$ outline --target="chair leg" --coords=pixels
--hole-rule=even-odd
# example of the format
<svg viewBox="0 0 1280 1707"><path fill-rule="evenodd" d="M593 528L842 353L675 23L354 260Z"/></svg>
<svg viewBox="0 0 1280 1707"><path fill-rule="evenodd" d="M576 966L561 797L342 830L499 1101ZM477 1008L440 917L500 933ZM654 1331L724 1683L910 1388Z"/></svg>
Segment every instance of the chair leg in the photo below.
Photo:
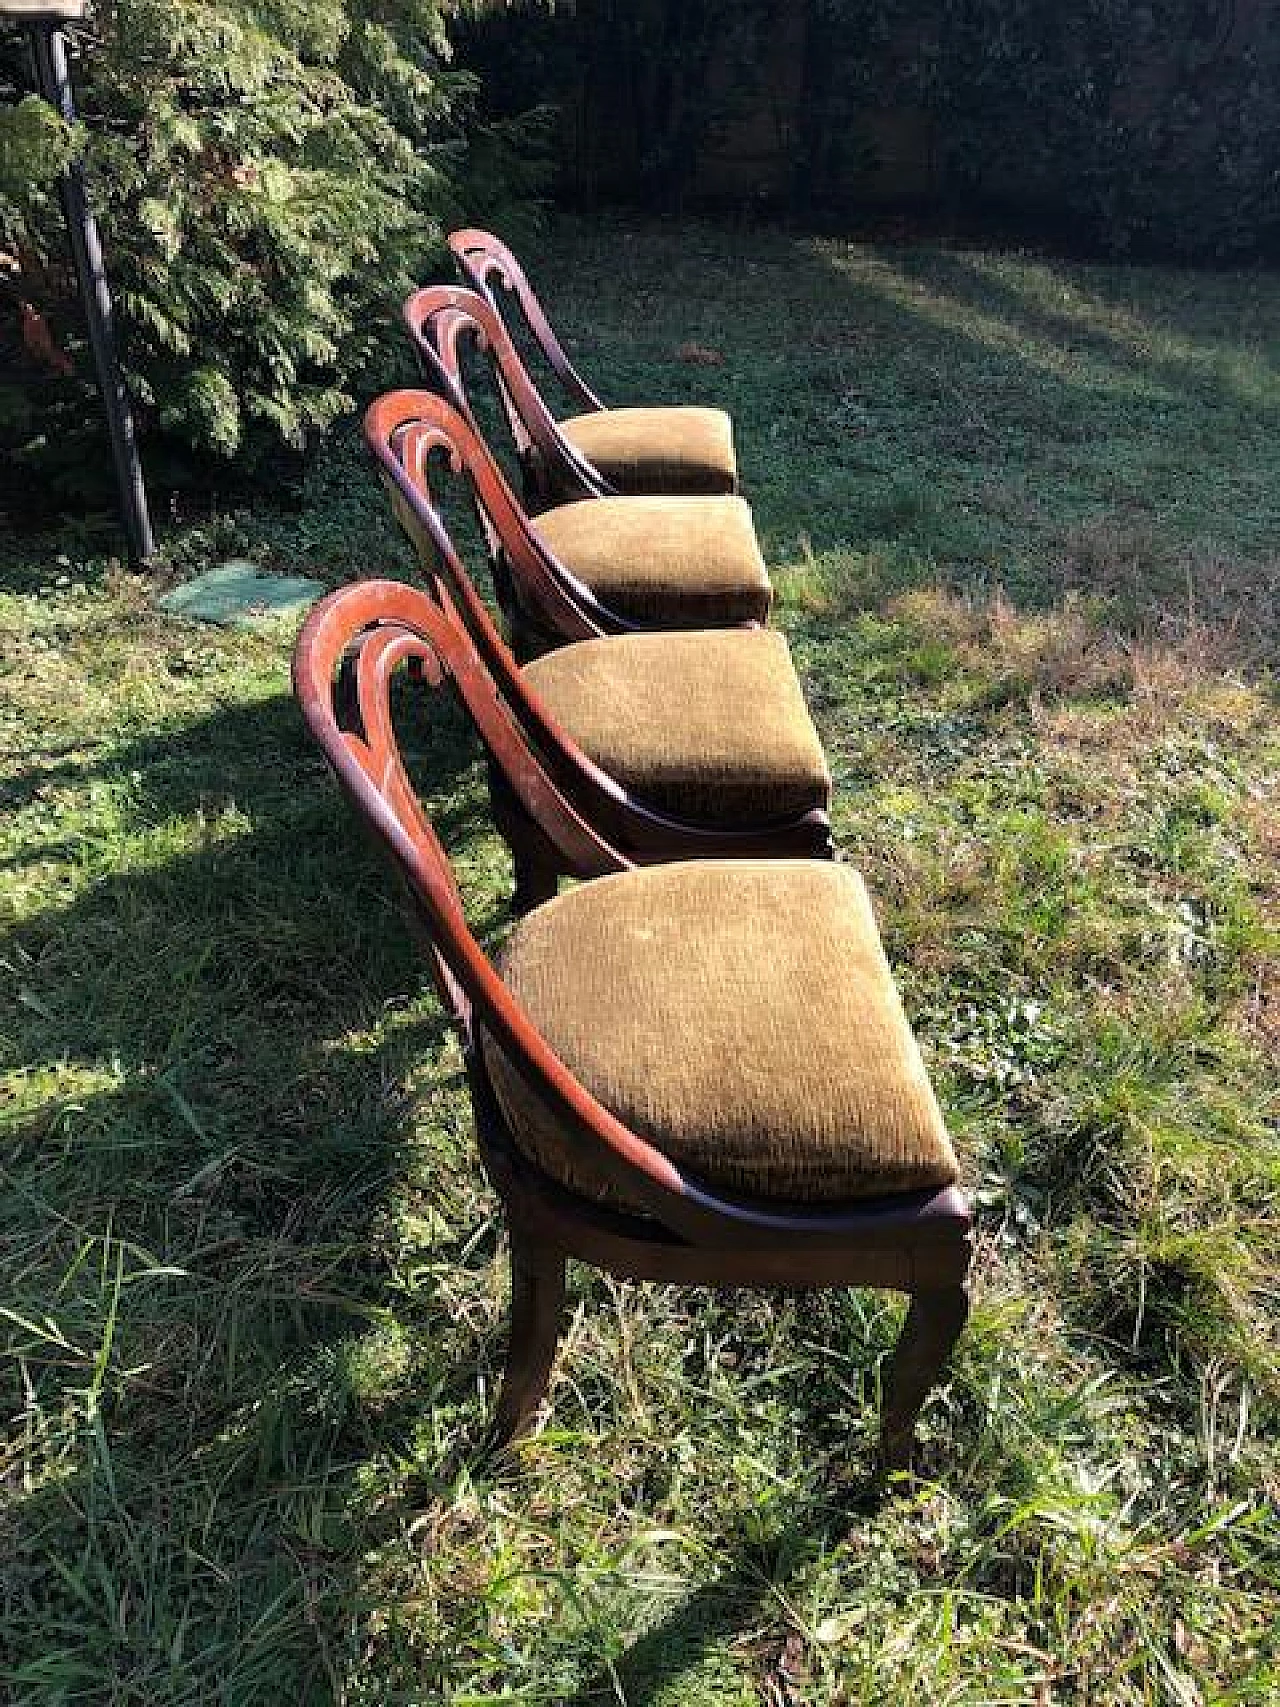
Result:
<svg viewBox="0 0 1280 1707"><path fill-rule="evenodd" d="M967 1320L969 1309L968 1287L963 1282L954 1286L912 1294L908 1314L888 1370L883 1397L880 1448L881 1466L887 1472L911 1469L916 1420L928 1392L939 1379Z"/></svg>
<svg viewBox="0 0 1280 1707"><path fill-rule="evenodd" d="M553 846L527 818L523 823L513 822L508 827L514 869L513 912L518 918L557 894L561 863Z"/></svg>
<svg viewBox="0 0 1280 1707"><path fill-rule="evenodd" d="M494 1451L505 1447L525 1431L547 1388L557 1346L565 1296L565 1258L560 1251L536 1247L513 1235L511 1245L511 1297L508 1351L501 1390L486 1437L486 1450Z"/></svg>
<svg viewBox="0 0 1280 1707"><path fill-rule="evenodd" d="M492 813L497 829L507 843L512 855L514 882L512 909L517 918L556 895L564 863L554 846L516 799L507 781L495 764L491 763L489 776Z"/></svg>

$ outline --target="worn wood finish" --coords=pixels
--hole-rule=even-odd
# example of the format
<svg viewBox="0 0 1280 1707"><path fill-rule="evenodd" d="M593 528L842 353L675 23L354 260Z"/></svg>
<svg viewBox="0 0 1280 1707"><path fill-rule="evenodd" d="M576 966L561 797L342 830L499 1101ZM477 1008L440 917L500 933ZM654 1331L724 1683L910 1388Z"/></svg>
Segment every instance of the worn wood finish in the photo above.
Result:
<svg viewBox="0 0 1280 1707"><path fill-rule="evenodd" d="M938 1379L963 1317L962 1301L970 1259L970 1212L955 1187L824 1209L736 1198L709 1189L603 1107L558 1058L508 991L469 929L447 858L406 775L391 722L390 687L395 670L408 666L429 687L451 686L481 728L492 758L522 802L542 795L538 823L563 851L586 837L603 869L622 870L630 863L574 811L477 671L474 651L461 644L462 629L423 593L396 583L373 581L347 586L318 604L305 623L294 654L294 685L306 721L356 810L387 852L403 880L414 923L426 940L438 988L462 1036L480 1143L488 1171L504 1202L513 1240L513 1321L506 1379L492 1423L491 1444L504 1444L526 1427L546 1386L560 1311L563 1263L571 1255L625 1276L712 1285L793 1287L864 1285L901 1289L914 1297L891 1374L881 1428L881 1458L894 1470L908 1463L915 1420L929 1386ZM520 1154L491 1089L478 1041L482 1028L499 1046L563 1132L569 1149L590 1155L593 1174L641 1208L628 1215L576 1198Z"/></svg>
<svg viewBox="0 0 1280 1707"><path fill-rule="evenodd" d="M555 417L529 373L500 314L481 294L459 287L437 285L415 291L403 305L403 318L429 383L475 424L469 394L468 357L473 354L488 362L521 466L526 504L534 512L568 501L621 495L564 436Z"/></svg>
<svg viewBox="0 0 1280 1707"><path fill-rule="evenodd" d="M404 315L429 383L463 419L471 432L459 446L472 485L475 503L496 565L509 558L502 572L511 577L514 599L509 615L513 629L526 628L532 649L540 651L581 635L578 622L588 618L604 632L630 632L665 624L635 622L606 605L554 554L536 524L535 514L547 507L538 474L557 458L563 463L559 497L582 501L616 494L565 439L533 384L497 311L474 293L445 286L431 286L417 292L404 304ZM517 499L479 429L469 393L467 348L488 352L523 474L524 501ZM549 576L571 593L577 614L549 608L536 589Z"/></svg>
<svg viewBox="0 0 1280 1707"><path fill-rule="evenodd" d="M553 1247L539 1245L513 1224L510 1230L511 1291L507 1356L502 1385L485 1439L491 1449L504 1447L528 1428L547 1389L561 1330L566 1280L564 1255Z"/></svg>
<svg viewBox="0 0 1280 1707"><path fill-rule="evenodd" d="M574 367L546 315L520 263L508 247L492 233L470 228L454 232L448 240L461 279L491 310L508 331L512 303L560 383L581 412L600 413L607 407ZM618 496L619 488L565 437L540 392L530 399L523 388L509 387L506 366L514 356L495 351L504 406L523 461L527 502L533 511L592 493Z"/></svg>
<svg viewBox="0 0 1280 1707"><path fill-rule="evenodd" d="M507 622L556 637L557 643L639 631L639 626L603 604L548 548L466 411L426 390L402 390L377 399L365 413L365 439L382 468L399 520L425 561L437 551L440 507L431 494L430 473L432 453L443 450L453 472L464 476L488 544L495 585Z"/></svg>
<svg viewBox="0 0 1280 1707"><path fill-rule="evenodd" d="M882 1407L882 1450L886 1463L893 1468L906 1467L910 1460L915 1419L936 1377L936 1370L947 1362L968 1318L970 1298L965 1283L954 1283L923 1286L913 1292L907 1316L886 1377Z"/></svg>
<svg viewBox="0 0 1280 1707"><path fill-rule="evenodd" d="M467 573L433 489L433 476L468 471L484 492L493 524L512 545L501 561L520 562L521 535L513 533L515 500L499 471L478 460L484 450L470 424L439 397L425 391L400 391L376 400L365 414L365 434L397 513L426 567L436 603L469 639L506 710L564 798L616 848L636 864L705 857L832 857L829 812L817 809L796 817L720 828L681 821L648 806L593 762L542 705L501 637ZM569 865L538 825L537 815L514 798L500 765L490 766L495 818L516 859L518 909L525 909L554 892L554 874L590 876L599 868L591 860ZM527 565L537 599L556 600L559 590L543 564ZM582 614L587 638L599 635Z"/></svg>

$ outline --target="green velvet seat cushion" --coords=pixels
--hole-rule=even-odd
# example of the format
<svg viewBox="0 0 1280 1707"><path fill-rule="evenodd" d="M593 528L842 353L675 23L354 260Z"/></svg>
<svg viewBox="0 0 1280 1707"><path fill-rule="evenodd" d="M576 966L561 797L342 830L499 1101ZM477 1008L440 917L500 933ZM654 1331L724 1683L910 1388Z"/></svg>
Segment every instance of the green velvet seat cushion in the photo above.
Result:
<svg viewBox="0 0 1280 1707"><path fill-rule="evenodd" d="M523 676L555 720L596 763L646 804L688 821L719 825L765 824L827 806L831 788L828 767L783 635L768 629L633 634L575 643L526 664Z"/></svg>
<svg viewBox="0 0 1280 1707"><path fill-rule="evenodd" d="M565 1065L603 1105L682 1169L712 1187L754 1198L799 1203L829 1203L945 1186L957 1178L956 1158L890 972L863 882L851 868L826 862L743 860L682 863L641 869L581 885L534 910L517 924L501 960L502 975L517 1001ZM518 1146L550 1175L580 1194L618 1201L519 1078L492 1038L482 1042L494 1088Z"/></svg>
<svg viewBox="0 0 1280 1707"><path fill-rule="evenodd" d="M610 609L635 623L676 627L724 626L767 621L773 593L748 506L741 498L628 497L577 501L539 515L533 525L550 552Z"/></svg>
<svg viewBox="0 0 1280 1707"><path fill-rule="evenodd" d="M737 470L730 417L723 411L707 407L673 406L610 409L572 417L559 423L563 437L621 493L728 494L737 490Z"/></svg>

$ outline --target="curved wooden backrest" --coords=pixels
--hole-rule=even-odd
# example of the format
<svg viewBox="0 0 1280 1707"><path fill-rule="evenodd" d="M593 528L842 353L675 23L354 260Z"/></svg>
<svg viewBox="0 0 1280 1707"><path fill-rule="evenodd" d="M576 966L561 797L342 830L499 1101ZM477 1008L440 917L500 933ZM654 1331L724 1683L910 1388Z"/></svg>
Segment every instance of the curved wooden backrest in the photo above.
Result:
<svg viewBox="0 0 1280 1707"><path fill-rule="evenodd" d="M558 788L580 814L617 845L629 845L639 835L673 829L692 844L697 834L636 802L583 752L532 691L466 570L433 491L432 473L451 474L485 490L492 518L507 518L519 505L471 424L441 398L427 391L401 390L376 399L365 412L364 433L402 526L417 549L428 574L435 599L447 618L461 627L526 741L533 747ZM562 629L577 620L589 638L601 631L584 616L577 602L553 580L541 559L526 567L539 577L543 608Z"/></svg>
<svg viewBox="0 0 1280 1707"><path fill-rule="evenodd" d="M540 490L547 486L543 471L553 471L560 495L586 498L613 495L609 483L564 437L555 418L532 379L497 308L475 291L439 285L424 287L409 297L403 307L404 321L431 383L475 425L469 394L467 355L472 348L488 358L517 451L529 479Z"/></svg>
<svg viewBox="0 0 1280 1707"><path fill-rule="evenodd" d="M364 435L390 493L395 513L430 573L442 559L450 568L459 563L440 509L431 492L428 471L432 451L443 450L450 468L468 480L471 498L486 535L495 568L510 577L511 586L496 585L500 599L510 590L519 606L540 626L568 639L596 637L616 627L590 589L578 579L542 544L521 504L469 416L431 392L402 389L374 400L364 415Z"/></svg>
<svg viewBox="0 0 1280 1707"><path fill-rule="evenodd" d="M574 367L546 315L519 261L505 244L493 234L468 227L453 233L446 239L464 283L484 298L500 316L504 310L498 292L512 296L539 349L569 394L588 412L597 412L606 407Z"/></svg>
<svg viewBox="0 0 1280 1707"><path fill-rule="evenodd" d="M365 409L365 442L377 461L397 518L430 573L440 559L462 570L427 475L432 451L444 451L446 466L468 479L469 493L489 543L499 598L509 594L538 628L566 640L593 640L600 635L629 632L638 626L607 607L546 545L470 417L429 391L391 391Z"/></svg>
<svg viewBox="0 0 1280 1707"><path fill-rule="evenodd" d="M684 1178L667 1158L598 1103L552 1050L510 993L469 929L452 868L406 773L393 726L390 685L397 669L405 666L432 688L451 680L489 746L517 738L461 629L423 591L389 580L352 583L325 598L308 614L292 659L294 688L305 720L358 814L390 856L406 887L415 919L430 943L437 983L467 1046L469 1070L487 1084L476 1044L478 1027L494 1037L532 1094L544 1104L591 1177L605 1180L678 1236L739 1242L795 1223L793 1218L717 1197ZM626 862L615 854L610 869L626 869Z"/></svg>
<svg viewBox="0 0 1280 1707"><path fill-rule="evenodd" d="M401 664L436 687L450 680L490 756L521 805L558 849L569 868L591 877L629 868L630 861L610 845L563 795L484 666L473 639L449 600L441 605L422 591L397 582L356 582L317 606L295 651L295 687L309 723L362 814L369 817L413 886L435 900L449 892L458 906L447 863L400 760L390 715L390 678Z"/></svg>

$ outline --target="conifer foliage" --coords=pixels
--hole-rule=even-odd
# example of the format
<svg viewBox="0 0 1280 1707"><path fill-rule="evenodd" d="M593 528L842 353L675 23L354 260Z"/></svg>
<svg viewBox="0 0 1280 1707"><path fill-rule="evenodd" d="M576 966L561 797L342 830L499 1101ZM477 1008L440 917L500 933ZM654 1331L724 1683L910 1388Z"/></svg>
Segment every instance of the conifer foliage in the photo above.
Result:
<svg viewBox="0 0 1280 1707"><path fill-rule="evenodd" d="M141 421L202 453L245 458L271 443L299 444L346 409L398 302L439 254L442 227L462 211L464 181L488 212L496 193L521 195L531 174L520 125L479 135L468 119L474 80L452 64L446 28L456 14L486 9L483 0L135 0L98 0L86 46L73 65L82 123L68 136L50 109L30 95L20 35L0 36L0 464L18 466L49 448L51 421L86 403L72 281L53 183L68 148L82 149L106 246L128 368Z"/></svg>

